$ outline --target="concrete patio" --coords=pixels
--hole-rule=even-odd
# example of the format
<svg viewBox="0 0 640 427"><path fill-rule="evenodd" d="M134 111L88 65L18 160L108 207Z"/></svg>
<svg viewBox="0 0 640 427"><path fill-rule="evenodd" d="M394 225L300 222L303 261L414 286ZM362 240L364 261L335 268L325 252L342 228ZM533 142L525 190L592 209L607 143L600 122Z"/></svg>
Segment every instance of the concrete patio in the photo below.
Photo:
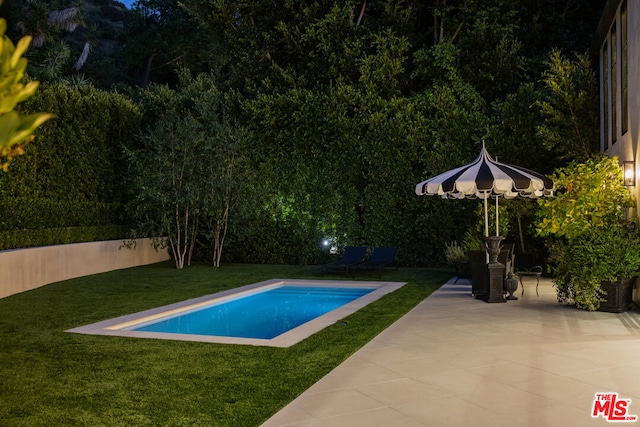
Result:
<svg viewBox="0 0 640 427"><path fill-rule="evenodd" d="M263 427L367 426L585 426L610 424L603 415L592 418L595 393L618 392L618 399L630 399L626 415L640 415L640 312L636 310L620 314L583 311L558 305L551 280L542 279L537 297L535 279L525 278L525 296L517 295L519 300L501 304L489 304L472 298L470 285L465 280L452 280L383 332L266 422ZM640 425L637 421L617 423L624 425Z"/></svg>

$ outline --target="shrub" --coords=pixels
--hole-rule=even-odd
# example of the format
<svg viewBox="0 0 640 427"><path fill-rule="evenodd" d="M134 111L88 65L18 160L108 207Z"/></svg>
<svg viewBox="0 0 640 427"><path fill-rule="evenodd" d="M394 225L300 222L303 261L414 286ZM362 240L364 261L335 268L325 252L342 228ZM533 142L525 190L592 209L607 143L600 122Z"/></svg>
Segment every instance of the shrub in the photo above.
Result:
<svg viewBox="0 0 640 427"><path fill-rule="evenodd" d="M611 158L601 155L581 163L573 162L566 167L557 170L553 176L557 190L557 197L540 201L539 219L537 225L538 235L551 236L550 259L555 265L553 270L559 302L572 304L587 310L598 310L602 298L601 281L616 281L620 277L634 277L640 268L640 235L635 224L626 220L625 207L631 206L632 200L629 190L623 185L621 169L616 158Z"/></svg>
<svg viewBox="0 0 640 427"><path fill-rule="evenodd" d="M458 262L467 261L467 256L463 247L458 245L457 240L444 245L446 246L445 253L445 257L450 265Z"/></svg>

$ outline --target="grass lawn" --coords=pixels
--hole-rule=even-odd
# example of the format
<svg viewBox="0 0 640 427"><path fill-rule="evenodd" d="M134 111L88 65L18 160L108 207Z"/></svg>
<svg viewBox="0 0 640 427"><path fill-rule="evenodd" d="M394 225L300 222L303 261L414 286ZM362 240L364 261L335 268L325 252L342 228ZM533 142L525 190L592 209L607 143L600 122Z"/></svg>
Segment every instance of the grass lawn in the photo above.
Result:
<svg viewBox="0 0 640 427"><path fill-rule="evenodd" d="M7 426L236 426L258 426L452 277L452 270L402 269L385 273L383 280L409 282L403 288L386 296L348 317L345 325L334 325L289 348L278 348L70 334L64 330L119 316L274 278L318 279L320 268L311 266L226 265L218 269L204 265L197 265L179 271L169 262L85 277L57 283L0 300L0 426ZM376 279L375 275L361 275L363 279ZM326 275L325 279L345 277Z"/></svg>

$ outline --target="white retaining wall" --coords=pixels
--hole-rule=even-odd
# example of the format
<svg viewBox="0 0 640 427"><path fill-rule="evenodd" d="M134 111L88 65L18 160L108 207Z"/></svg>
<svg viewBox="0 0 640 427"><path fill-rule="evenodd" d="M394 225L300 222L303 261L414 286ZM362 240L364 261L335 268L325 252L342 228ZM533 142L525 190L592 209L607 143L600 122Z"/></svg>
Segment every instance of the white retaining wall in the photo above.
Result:
<svg viewBox="0 0 640 427"><path fill-rule="evenodd" d="M155 263L170 259L168 252L161 249L157 251L153 248L151 239L138 239L135 249L122 248L123 240L118 240L80 243L0 251L0 298L2 298L58 281L114 270Z"/></svg>

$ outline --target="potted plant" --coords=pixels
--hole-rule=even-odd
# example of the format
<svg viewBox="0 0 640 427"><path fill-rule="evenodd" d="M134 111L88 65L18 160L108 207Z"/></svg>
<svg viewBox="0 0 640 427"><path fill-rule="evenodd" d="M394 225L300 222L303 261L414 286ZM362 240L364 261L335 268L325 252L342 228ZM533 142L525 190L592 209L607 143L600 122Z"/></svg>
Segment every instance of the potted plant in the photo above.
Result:
<svg viewBox="0 0 640 427"><path fill-rule="evenodd" d="M631 279L638 275L640 267L640 235L632 224L620 224L612 228L596 227L582 234L581 238L555 242L551 250L551 259L556 265L554 272L558 298L560 302L572 304L583 309L619 312L628 310L631 302L631 295L633 283Z"/></svg>
<svg viewBox="0 0 640 427"><path fill-rule="evenodd" d="M580 163L575 162L556 171L554 178L558 193L555 198L541 201L537 229L538 235L550 237L550 261L553 265L554 281L559 302L566 303L588 310L599 310L603 302L602 310L620 312L628 309L631 301L631 287L629 279L636 277L640 268L640 234L635 223L626 219L626 207L632 206L632 199L628 189L623 185L621 169L616 158L599 156ZM610 308L617 300L619 305Z"/></svg>

